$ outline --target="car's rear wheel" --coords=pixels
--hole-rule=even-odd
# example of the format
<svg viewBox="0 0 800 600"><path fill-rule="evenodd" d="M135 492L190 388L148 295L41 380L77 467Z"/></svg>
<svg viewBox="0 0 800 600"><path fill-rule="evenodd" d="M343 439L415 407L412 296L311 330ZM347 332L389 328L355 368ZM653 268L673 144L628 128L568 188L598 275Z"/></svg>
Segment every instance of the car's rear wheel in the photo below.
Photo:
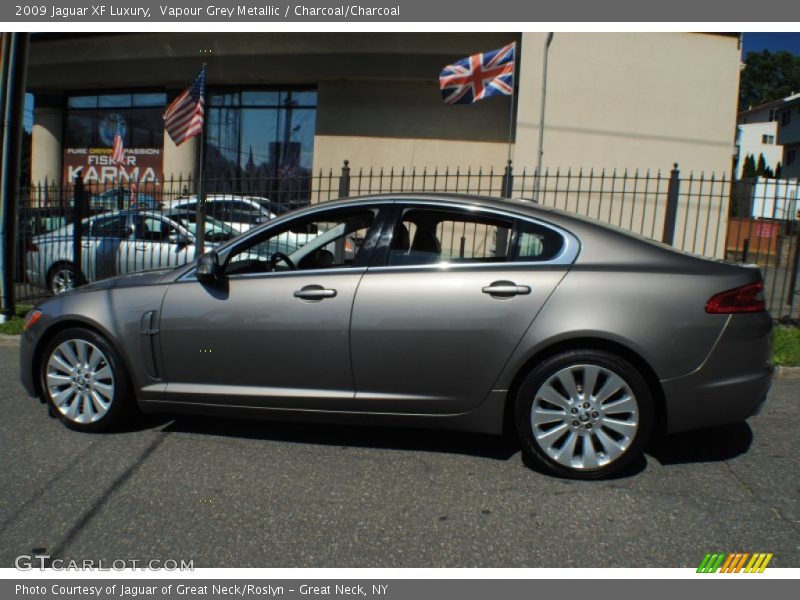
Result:
<svg viewBox="0 0 800 600"><path fill-rule="evenodd" d="M524 453L537 467L560 476L583 479L594 479L610 476L624 469L640 456L652 430L654 414L651 392L640 372L627 361L616 355L596 350L574 350L551 356L533 369L520 386L515 403L515 422Z"/></svg>
<svg viewBox="0 0 800 600"><path fill-rule="evenodd" d="M135 405L128 374L117 352L104 338L92 331L79 328L71 328L58 333L46 346L41 365L41 388L45 398L56 415L67 427L82 431L103 431L115 428L133 413Z"/></svg>
<svg viewBox="0 0 800 600"><path fill-rule="evenodd" d="M80 274L72 263L64 263L56 264L51 270L48 279L48 285L49 291L55 295L58 295L74 289L79 285L80 279Z"/></svg>

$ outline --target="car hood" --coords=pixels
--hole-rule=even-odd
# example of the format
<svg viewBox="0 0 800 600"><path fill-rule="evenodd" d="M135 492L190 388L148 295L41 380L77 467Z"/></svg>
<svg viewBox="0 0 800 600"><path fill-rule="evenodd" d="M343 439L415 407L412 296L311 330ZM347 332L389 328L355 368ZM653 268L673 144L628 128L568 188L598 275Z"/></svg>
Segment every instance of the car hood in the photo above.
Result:
<svg viewBox="0 0 800 600"><path fill-rule="evenodd" d="M165 275L175 269L158 269L138 272L130 274L113 277L94 282L80 287L76 290L76 293L117 288L145 286L160 284Z"/></svg>

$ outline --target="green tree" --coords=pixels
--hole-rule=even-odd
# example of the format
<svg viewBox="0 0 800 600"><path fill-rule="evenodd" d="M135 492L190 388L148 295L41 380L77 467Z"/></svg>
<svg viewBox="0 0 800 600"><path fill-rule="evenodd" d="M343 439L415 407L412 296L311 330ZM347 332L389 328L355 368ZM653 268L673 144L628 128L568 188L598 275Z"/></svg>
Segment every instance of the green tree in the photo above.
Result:
<svg viewBox="0 0 800 600"><path fill-rule="evenodd" d="M752 154L748 154L745 159L743 164L741 178L743 179L747 179L756 177L756 165L754 157Z"/></svg>
<svg viewBox="0 0 800 600"><path fill-rule="evenodd" d="M794 92L800 92L800 57L789 52L783 51L773 53L768 50L764 50L760 52L751 52L747 54L744 68L741 74L739 93L739 110L746 110L752 106L786 97Z"/></svg>
<svg viewBox="0 0 800 600"><path fill-rule="evenodd" d="M763 153L760 153L757 163L756 170L756 176L764 176L766 168L766 164L765 159Z"/></svg>
<svg viewBox="0 0 800 600"><path fill-rule="evenodd" d="M756 168L756 176L768 178L774 178L774 174L772 169L767 166L763 153L760 153Z"/></svg>

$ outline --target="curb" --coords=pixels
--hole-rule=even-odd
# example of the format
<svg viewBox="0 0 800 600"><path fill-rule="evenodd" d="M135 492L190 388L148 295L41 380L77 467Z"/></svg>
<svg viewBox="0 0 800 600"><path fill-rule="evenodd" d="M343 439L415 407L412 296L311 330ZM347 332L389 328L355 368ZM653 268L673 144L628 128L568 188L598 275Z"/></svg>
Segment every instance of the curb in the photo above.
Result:
<svg viewBox="0 0 800 600"><path fill-rule="evenodd" d="M0 334L0 347L19 347L21 335Z"/></svg>
<svg viewBox="0 0 800 600"><path fill-rule="evenodd" d="M800 379L800 367L791 367L777 366L775 372L775 379Z"/></svg>
<svg viewBox="0 0 800 600"><path fill-rule="evenodd" d="M775 370L774 379L800 379L800 367L794 367L777 366ZM0 347L19 347L21 335L0 334Z"/></svg>

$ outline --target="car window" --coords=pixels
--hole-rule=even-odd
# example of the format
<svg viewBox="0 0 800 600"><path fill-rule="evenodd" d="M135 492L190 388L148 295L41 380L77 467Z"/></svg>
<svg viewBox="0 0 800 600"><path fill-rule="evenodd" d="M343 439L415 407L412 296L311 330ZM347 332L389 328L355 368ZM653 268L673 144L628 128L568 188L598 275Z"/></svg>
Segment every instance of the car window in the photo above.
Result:
<svg viewBox="0 0 800 600"><path fill-rule="evenodd" d="M172 235L174 240L180 235L179 230L171 223L156 216L148 215L137 215L135 219L135 226L134 231L136 239L152 242L163 243L168 243Z"/></svg>
<svg viewBox="0 0 800 600"><path fill-rule="evenodd" d="M392 266L403 265L417 265L441 263L503 262L508 255L511 240L512 220L506 220L483 214L435 209L406 209L396 227L390 248L388 264Z"/></svg>
<svg viewBox="0 0 800 600"><path fill-rule="evenodd" d="M229 240L236 236L237 232L225 223L210 216L206 215L204 219L204 227L205 241L211 243L217 243ZM187 229L192 235L196 235L197 230L196 213L188 211L184 212L170 213L169 217Z"/></svg>
<svg viewBox="0 0 800 600"><path fill-rule="evenodd" d="M563 236L551 229L528 221L519 221L518 225L517 242L513 259L522 262L545 261L553 259L563 250L565 242Z"/></svg>
<svg viewBox="0 0 800 600"><path fill-rule="evenodd" d="M278 228L274 228L253 239L250 243L236 249L229 257L226 264L226 274L234 274L316 269L341 268L350 266L355 262L377 213L377 209L347 209L327 212L289 221Z"/></svg>
<svg viewBox="0 0 800 600"><path fill-rule="evenodd" d="M241 201L221 200L212 200L205 203L205 210L206 214L220 221L229 223L255 225L266 220L268 218L260 209L257 205L252 205ZM196 209L196 203L192 209ZM187 204L186 208L191 208Z"/></svg>
<svg viewBox="0 0 800 600"><path fill-rule="evenodd" d="M91 236L97 237L127 238L130 234L130 229L128 225L128 217L124 214L95 219L91 225Z"/></svg>

